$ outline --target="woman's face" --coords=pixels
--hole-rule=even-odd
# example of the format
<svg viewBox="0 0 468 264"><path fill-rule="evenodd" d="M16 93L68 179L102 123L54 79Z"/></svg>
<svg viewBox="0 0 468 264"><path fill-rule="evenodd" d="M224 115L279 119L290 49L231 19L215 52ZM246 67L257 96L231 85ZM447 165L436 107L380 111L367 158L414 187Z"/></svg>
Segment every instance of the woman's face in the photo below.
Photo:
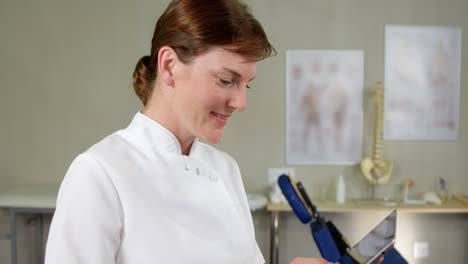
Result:
<svg viewBox="0 0 468 264"><path fill-rule="evenodd" d="M210 143L216 143L220 141L224 134L224 128L233 112L238 112L243 111L246 107L246 91L248 83L255 77L256 71L256 59L254 59L230 52L221 48L212 48L207 52L197 57L191 62L187 64L178 63L174 70L174 87L173 108L177 130L179 140L190 140L190 138L198 137Z"/></svg>

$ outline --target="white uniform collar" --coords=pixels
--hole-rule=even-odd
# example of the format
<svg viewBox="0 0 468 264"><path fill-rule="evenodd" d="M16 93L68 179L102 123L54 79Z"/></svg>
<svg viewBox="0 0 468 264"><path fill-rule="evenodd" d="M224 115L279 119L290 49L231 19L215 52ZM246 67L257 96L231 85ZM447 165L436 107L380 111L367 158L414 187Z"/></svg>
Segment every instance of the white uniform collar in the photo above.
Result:
<svg viewBox="0 0 468 264"><path fill-rule="evenodd" d="M144 141L144 144L149 144L145 147L150 147L153 151L162 152L160 151L173 153L178 155L182 155L180 143L179 142L174 134L157 122L148 117L141 112L137 112L127 129L129 130L138 137L139 141ZM192 144L190 152L191 157L198 144L198 138L196 138Z"/></svg>

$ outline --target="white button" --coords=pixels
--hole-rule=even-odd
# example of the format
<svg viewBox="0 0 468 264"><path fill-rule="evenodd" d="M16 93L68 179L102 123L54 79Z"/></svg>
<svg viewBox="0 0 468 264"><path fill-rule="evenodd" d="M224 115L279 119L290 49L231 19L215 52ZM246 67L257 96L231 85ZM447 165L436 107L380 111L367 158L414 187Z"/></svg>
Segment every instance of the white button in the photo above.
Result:
<svg viewBox="0 0 468 264"><path fill-rule="evenodd" d="M187 162L185 167L186 171L189 171L190 170L192 166L188 163Z"/></svg>
<svg viewBox="0 0 468 264"><path fill-rule="evenodd" d="M212 182L217 182L218 178L216 174L211 174L210 173L209 178Z"/></svg>
<svg viewBox="0 0 468 264"><path fill-rule="evenodd" d="M200 167L199 166L196 170L197 175L201 175L202 174L201 171L202 171Z"/></svg>

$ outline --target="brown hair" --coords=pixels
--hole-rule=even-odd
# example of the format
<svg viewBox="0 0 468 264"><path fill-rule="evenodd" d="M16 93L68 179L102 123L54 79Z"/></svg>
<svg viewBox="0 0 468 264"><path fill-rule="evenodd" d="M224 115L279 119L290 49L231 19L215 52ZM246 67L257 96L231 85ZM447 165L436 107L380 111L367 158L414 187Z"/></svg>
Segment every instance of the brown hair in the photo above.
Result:
<svg viewBox="0 0 468 264"><path fill-rule="evenodd" d="M187 63L213 46L220 46L235 53L254 57L260 60L275 55L276 51L269 42L261 25L252 15L246 5L238 0L173 0L168 6L157 22L152 40L151 55L142 57L137 63L133 76L133 86L136 93L145 106L152 92L157 73L158 53L160 48L167 45L173 48L182 62Z"/></svg>

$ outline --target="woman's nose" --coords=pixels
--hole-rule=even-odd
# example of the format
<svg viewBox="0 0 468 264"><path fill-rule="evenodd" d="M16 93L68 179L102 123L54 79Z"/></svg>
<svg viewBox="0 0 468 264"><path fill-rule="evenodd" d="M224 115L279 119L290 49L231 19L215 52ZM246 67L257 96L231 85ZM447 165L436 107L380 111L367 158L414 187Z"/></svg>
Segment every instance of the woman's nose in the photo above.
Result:
<svg viewBox="0 0 468 264"><path fill-rule="evenodd" d="M240 112L245 110L247 105L246 98L246 88L241 88L243 89L237 89L234 91L233 92L228 102L228 105L233 111Z"/></svg>

